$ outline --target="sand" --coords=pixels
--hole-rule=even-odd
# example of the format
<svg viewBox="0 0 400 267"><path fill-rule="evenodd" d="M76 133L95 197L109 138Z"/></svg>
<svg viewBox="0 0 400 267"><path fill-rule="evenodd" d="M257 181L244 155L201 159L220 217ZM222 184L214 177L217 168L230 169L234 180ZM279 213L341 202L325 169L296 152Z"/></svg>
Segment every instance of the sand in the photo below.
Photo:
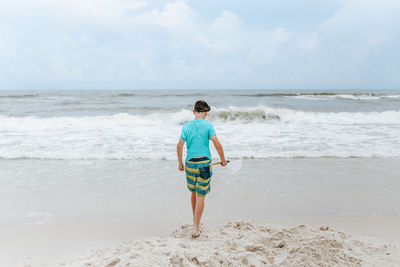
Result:
<svg viewBox="0 0 400 267"><path fill-rule="evenodd" d="M318 219L310 222L310 226L302 224L291 226L286 226L269 223L258 223L247 221L238 221L222 223L212 223L203 225L201 236L197 239L191 238L192 225L184 224L178 227L168 235L146 236L123 240L117 244L80 253L74 256L53 258L53 261L44 261L34 257L25 258L23 266L142 266L400 266L400 246L398 232L394 232L399 222L399 218L391 219L367 217L355 217L344 220ZM321 225L323 221L331 221L335 224L349 225L348 229L359 229L364 235L353 235L325 224ZM388 237L393 231L393 238L378 239L385 233ZM360 228L356 228L359 221Z"/></svg>
<svg viewBox="0 0 400 267"><path fill-rule="evenodd" d="M359 158L349 159L317 158L291 159L244 160L242 171L231 176L227 169L216 168L211 193L208 197L203 220L204 230L199 240L192 240L187 224L191 222L189 197L183 173L177 174L175 161L88 161L22 160L0 161L1 174L11 178L3 180L0 209L0 267L90 266L106 266L112 263L116 266L155 266L176 265L195 266L197 262L205 266L221 265L220 260L228 266L263 265L263 260L269 265L344 266L400 266L400 205L399 177L400 171L400 159ZM237 220L244 220L243 225L235 229ZM329 228L325 231L320 230L320 226ZM151 168L156 163L159 168Z"/></svg>

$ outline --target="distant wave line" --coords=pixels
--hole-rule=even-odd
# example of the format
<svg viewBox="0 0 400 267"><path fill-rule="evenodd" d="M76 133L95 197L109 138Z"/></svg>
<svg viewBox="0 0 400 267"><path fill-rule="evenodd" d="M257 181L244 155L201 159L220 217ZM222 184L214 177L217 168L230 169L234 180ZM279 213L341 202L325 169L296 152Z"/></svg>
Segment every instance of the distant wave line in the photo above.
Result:
<svg viewBox="0 0 400 267"><path fill-rule="evenodd" d="M249 94L235 94L231 96L255 97L275 97L296 96L347 96L345 95L352 96L366 96L387 97L400 97L400 95L377 94L373 93L365 94L367 93L355 93L351 94L345 93L332 93L325 92L321 93L269 93Z"/></svg>

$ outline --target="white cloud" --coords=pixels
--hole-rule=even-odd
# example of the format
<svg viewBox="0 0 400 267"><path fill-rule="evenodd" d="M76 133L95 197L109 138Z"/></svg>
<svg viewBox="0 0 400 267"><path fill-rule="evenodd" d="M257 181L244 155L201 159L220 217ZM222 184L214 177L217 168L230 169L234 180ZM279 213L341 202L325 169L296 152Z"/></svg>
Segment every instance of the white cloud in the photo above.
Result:
<svg viewBox="0 0 400 267"><path fill-rule="evenodd" d="M396 26L400 24L400 16L398 15L400 10L400 1L394 0L367 1L363 0L341 0L342 8L331 17L322 22L319 27L321 31L331 34L343 43L355 41L367 45L380 45L388 42L399 36L400 28Z"/></svg>
<svg viewBox="0 0 400 267"><path fill-rule="evenodd" d="M333 0L341 6L336 12L319 23L296 28L290 27L281 20L281 26L271 27L266 24L250 24L250 17L231 10L226 6L210 18L194 8L192 2L176 1L159 6L139 0L20 0L16 1L2 0L0 4L0 70L0 78L5 86L25 88L46 85L61 88L111 88L161 88L218 87L287 88L367 86L385 81L389 84L400 84L399 54L394 47L388 50L381 47L400 43L399 19L400 1ZM263 22L273 19L263 18Z"/></svg>
<svg viewBox="0 0 400 267"><path fill-rule="evenodd" d="M214 34L217 35L236 35L241 28L242 27L242 23L241 19L234 13L229 11L224 10L226 11L223 11L222 15L216 18L213 23L209 26L209 31Z"/></svg>
<svg viewBox="0 0 400 267"><path fill-rule="evenodd" d="M238 16L232 12L228 11L223 11L221 15L214 20L208 27L204 29L201 39L201 42L207 47L216 51L224 52L225 51L231 51L236 49L240 49L244 44L242 43L246 33L242 27L242 22Z"/></svg>
<svg viewBox="0 0 400 267"><path fill-rule="evenodd" d="M31 10L30 14L37 12L39 16L42 11L47 16L54 16L60 19L75 21L74 20L82 21L80 20L92 21L98 23L114 23L123 24L130 20L132 15L131 13L147 5L147 2L142 0L0 0L0 7L4 10L9 10L17 13L23 10Z"/></svg>
<svg viewBox="0 0 400 267"><path fill-rule="evenodd" d="M317 41L317 34L315 33L303 33L303 34L296 37L296 44L299 48L305 52L311 52L316 47Z"/></svg>
<svg viewBox="0 0 400 267"><path fill-rule="evenodd" d="M196 12L189 7L185 2L181 1L177 1L177 2L165 4L164 8L161 12L157 9L154 9L153 11L141 14L135 17L135 22L137 23L155 25L160 27L164 27L170 30L193 29L194 25L194 21L196 18Z"/></svg>
<svg viewBox="0 0 400 267"><path fill-rule="evenodd" d="M326 63L325 67L329 69L319 71L319 76L327 82L347 84L346 87L358 87L377 88L388 87L393 88L395 84L399 85L400 81L399 76L393 75L393 72L400 74L400 69L398 65L393 63L398 60L400 55L391 47L399 45L400 28L396 26L400 24L400 18L398 15L400 11L400 1L388 0L375 1L353 0L344 1L340 0L341 8L329 18L325 20L318 26L317 59L313 59L313 65Z"/></svg>

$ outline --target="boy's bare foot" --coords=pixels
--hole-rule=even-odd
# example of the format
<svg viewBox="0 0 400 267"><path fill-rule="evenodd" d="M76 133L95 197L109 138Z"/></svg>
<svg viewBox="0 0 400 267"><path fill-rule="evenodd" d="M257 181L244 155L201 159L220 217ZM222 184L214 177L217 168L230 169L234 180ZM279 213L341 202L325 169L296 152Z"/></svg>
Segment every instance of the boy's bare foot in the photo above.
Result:
<svg viewBox="0 0 400 267"><path fill-rule="evenodd" d="M194 231L192 234L192 238L198 238L200 235L200 231L198 230Z"/></svg>
<svg viewBox="0 0 400 267"><path fill-rule="evenodd" d="M193 227L193 229L192 238L196 238L200 236L200 230L198 226L197 228L194 224Z"/></svg>

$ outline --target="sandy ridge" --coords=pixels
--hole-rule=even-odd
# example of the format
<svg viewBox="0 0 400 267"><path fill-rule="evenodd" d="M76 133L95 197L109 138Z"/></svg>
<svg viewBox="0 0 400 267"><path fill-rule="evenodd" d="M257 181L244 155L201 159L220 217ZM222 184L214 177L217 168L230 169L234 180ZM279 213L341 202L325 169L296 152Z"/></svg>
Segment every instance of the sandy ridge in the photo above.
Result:
<svg viewBox="0 0 400 267"><path fill-rule="evenodd" d="M117 247L95 250L86 255L73 259L59 261L58 266L105 266L109 267L116 266L400 266L400 259L396 256L397 246L359 240L346 233L334 230L326 226L316 229L301 225L289 228L285 228L274 225L257 225L251 222L239 221L237 222L230 222L212 229L203 228L201 236L197 239L191 239L192 226L188 225L183 225L172 233L169 238L140 238L135 240L121 242ZM27 263L26 267L33 265Z"/></svg>

